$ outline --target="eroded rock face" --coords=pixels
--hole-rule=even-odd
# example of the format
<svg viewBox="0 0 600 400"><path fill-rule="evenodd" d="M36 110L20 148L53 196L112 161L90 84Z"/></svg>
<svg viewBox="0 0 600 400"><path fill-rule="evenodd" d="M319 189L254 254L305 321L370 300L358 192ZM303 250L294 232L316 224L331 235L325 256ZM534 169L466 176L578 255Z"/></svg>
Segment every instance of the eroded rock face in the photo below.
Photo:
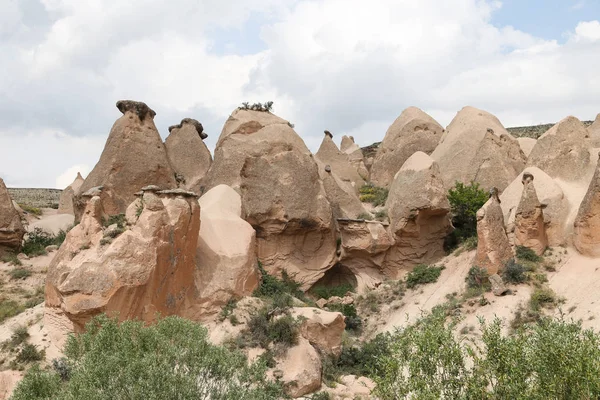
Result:
<svg viewBox="0 0 600 400"><path fill-rule="evenodd" d="M380 145L371 168L371 181L378 186L390 187L396 173L408 158L418 151L430 154L434 151L440 140L445 129L431 117L416 107L406 108L388 129L383 140Z"/></svg>
<svg viewBox="0 0 600 400"><path fill-rule="evenodd" d="M334 172L338 178L349 185L358 193L358 190L365 182L355 167L351 165L347 154L340 151L330 135L325 134L324 138L318 151L315 155L315 158L326 165L330 165L333 174Z"/></svg>
<svg viewBox="0 0 600 400"><path fill-rule="evenodd" d="M46 321L69 319L75 330L81 330L86 322L94 315L105 312L110 315L118 315L120 320L137 318L146 321L153 321L159 312L161 316L180 314L185 304L194 292L194 278L196 245L200 228L200 208L194 194L183 190L161 191L151 190L143 192L143 207L134 225L124 225L120 234L113 227L105 228L101 222L105 216L102 198L97 192L87 203L80 223L71 230L49 266L46 285L46 312L54 315ZM62 323L55 329L63 329L66 324Z"/></svg>
<svg viewBox="0 0 600 400"><path fill-rule="evenodd" d="M135 198L134 193L147 185L154 184L163 189L169 189L177 187L173 170L170 165L164 145L153 121L154 113L145 103L129 101L118 101L117 106L124 115L116 121L112 128L99 161L87 177L81 187L79 192L83 193L94 187L103 186L102 201L105 212L109 215L122 214ZM75 212L77 221L86 205L76 193L75 200Z"/></svg>
<svg viewBox="0 0 600 400"><path fill-rule="evenodd" d="M74 215L74 198L75 194L78 194L84 180L80 173L78 172L77 176L73 182L63 190L59 199L59 203L58 214L67 214Z"/></svg>
<svg viewBox="0 0 600 400"><path fill-rule="evenodd" d="M583 200L581 204L576 218L574 224L574 231L573 242L578 251L584 255L595 257L600 256L600 163L599 163Z"/></svg>
<svg viewBox="0 0 600 400"><path fill-rule="evenodd" d="M526 137L519 137L521 138L517 138L518 143L526 157L530 157L529 156L533 148L537 142L537 140L532 138Z"/></svg>
<svg viewBox="0 0 600 400"><path fill-rule="evenodd" d="M363 154L362 150L354 141L354 137L344 135L342 138L340 150L344 153L348 155L349 162L356 170L361 177L366 181L370 180L370 174L368 169L366 165L366 161Z"/></svg>
<svg viewBox="0 0 600 400"><path fill-rule="evenodd" d="M184 118L179 125L170 126L169 130L170 134L165 141L165 146L170 163L174 171L177 175L179 186L195 192L199 193L200 189L200 182L209 170L212 163L212 157L209 150L203 140L207 136L203 131L203 127L196 119Z"/></svg>
<svg viewBox="0 0 600 400"><path fill-rule="evenodd" d="M486 269L490 275L495 274L502 270L506 262L513 258L512 250L507 235L504 223L504 219L497 189L493 188L491 192L491 197L477 213L477 227L478 243L475 261L475 265Z"/></svg>
<svg viewBox="0 0 600 400"><path fill-rule="evenodd" d="M397 173L391 186L386 206L390 222L389 230L395 242L387 253L385 261L385 274L395 279L401 270L413 267L418 264L433 262L444 255L443 245L444 239L451 230L450 207L438 165L431 157L422 152L417 152L408 159Z"/></svg>
<svg viewBox="0 0 600 400"><path fill-rule="evenodd" d="M282 373L281 380L285 387L286 391L291 397L295 398L317 391L321 385L321 374L322 370L321 361L318 353L307 340L300 336L298 344L287 351L283 359L278 360L276 367Z"/></svg>
<svg viewBox="0 0 600 400"><path fill-rule="evenodd" d="M335 218L355 218L362 213L366 212L356 192L356 188L352 186L350 182L341 180L328 164L325 165L317 159L318 172L323 184L327 199L329 202Z"/></svg>
<svg viewBox="0 0 600 400"><path fill-rule="evenodd" d="M600 112L596 117L595 121L587 128L590 145L595 148L600 147Z"/></svg>
<svg viewBox="0 0 600 400"><path fill-rule="evenodd" d="M472 107L465 107L456 116L448 127L439 144L431 156L439 165L446 188L452 188L457 180L467 185L472 181L478 182L486 191L495 186L502 192L524 168L526 158L517 141L513 136L509 134L496 117L489 113Z"/></svg>
<svg viewBox="0 0 600 400"><path fill-rule="evenodd" d="M303 321L300 328L301 335L315 347L323 353L339 356L342 349L342 338L345 327L345 318L341 313L325 311L317 308L305 307L296 307L291 309L292 316L295 318L301 318Z"/></svg>
<svg viewBox="0 0 600 400"><path fill-rule="evenodd" d="M16 254L20 250L25 230L22 224L20 215L14 207L13 202L2 178L0 178L0 255L2 255L6 252L13 252Z"/></svg>
<svg viewBox="0 0 600 400"><path fill-rule="evenodd" d="M590 168L590 159L589 144L586 138L588 134L584 125L575 117L569 116L556 124L540 137L531 152L527 162L527 166L534 166L539 168L548 174L551 178L559 178L568 181L574 181L583 177Z"/></svg>
<svg viewBox="0 0 600 400"><path fill-rule="evenodd" d="M523 185L524 187L520 203L516 211L514 239L515 245L529 248L539 255L543 254L548 244L542 207L540 203L533 183L535 177L530 173L523 173Z"/></svg>

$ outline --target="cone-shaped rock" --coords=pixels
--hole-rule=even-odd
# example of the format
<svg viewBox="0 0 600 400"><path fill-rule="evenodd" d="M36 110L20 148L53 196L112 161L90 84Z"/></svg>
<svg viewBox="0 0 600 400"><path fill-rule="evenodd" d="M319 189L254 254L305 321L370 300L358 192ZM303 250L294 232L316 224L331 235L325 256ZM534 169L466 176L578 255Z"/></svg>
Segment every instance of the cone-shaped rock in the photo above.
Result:
<svg viewBox="0 0 600 400"><path fill-rule="evenodd" d="M356 170L360 176L362 178L366 181L370 180L369 179L369 171L366 166L364 156L362 150L354 141L354 137L343 135L340 150L347 155L350 163Z"/></svg>
<svg viewBox="0 0 600 400"><path fill-rule="evenodd" d="M338 178L352 186L357 191L365 183L363 179L359 174L355 167L351 165L347 154L340 151L330 135L325 134L319 150L314 157L324 164L329 165Z"/></svg>
<svg viewBox="0 0 600 400"><path fill-rule="evenodd" d="M84 181L80 173L78 172L77 176L73 182L63 190L59 199L59 203L58 214L67 214L74 215L74 196L79 193L79 191Z"/></svg>
<svg viewBox="0 0 600 400"><path fill-rule="evenodd" d="M348 151L352 151L359 147L354 143L354 138L351 136L343 135L342 138L340 146L340 150L343 152L348 154Z"/></svg>
<svg viewBox="0 0 600 400"><path fill-rule="evenodd" d="M332 209L334 218L355 218L362 213L366 212L356 192L356 188L350 183L339 178L332 167L324 164L317 159L318 170L320 179L322 180L326 195Z"/></svg>
<svg viewBox="0 0 600 400"><path fill-rule="evenodd" d="M536 166L548 174L551 178L559 178L564 180L573 181L583 177L589 169L590 165L590 160L589 143L586 139L588 134L584 125L575 117L569 116L556 124L540 137L530 154L527 162L527 166Z"/></svg>
<svg viewBox="0 0 600 400"><path fill-rule="evenodd" d="M406 108L388 129L382 142L379 147L371 169L370 180L378 186L389 187L398 171L409 157L417 151L421 151L427 154L432 154L439 142L445 129L431 117L418 108L414 107Z"/></svg>
<svg viewBox="0 0 600 400"><path fill-rule="evenodd" d="M529 248L539 255L543 254L548 245L548 241L545 229L544 217L541 203L539 202L533 181L535 177L530 173L523 173L523 193L518 207L516 211L515 222L515 245Z"/></svg>
<svg viewBox="0 0 600 400"><path fill-rule="evenodd" d="M438 146L432 154L432 158L438 162L445 184L447 188L453 187L456 181L468 184L472 181L480 183L482 187L488 190L492 187L496 187L502 192L524 168L526 158L517 141L513 136L509 134L496 117L489 113L472 107L464 107L456 116L448 127Z"/></svg>
<svg viewBox="0 0 600 400"><path fill-rule="evenodd" d="M195 192L199 192L201 179L206 175L212 163L212 157L209 150L203 140L207 136L203 131L203 127L198 121L188 118L184 118L179 125L170 126L169 130L170 134L165 141L165 146L170 163L174 171L177 175L179 186Z"/></svg>
<svg viewBox="0 0 600 400"><path fill-rule="evenodd" d="M599 163L585 196L581 204L576 218L574 224L574 234L573 241L575 246L581 254L594 257L600 256L600 163Z"/></svg>
<svg viewBox="0 0 600 400"><path fill-rule="evenodd" d="M589 140L592 147L600 147L600 112L596 117L595 121L588 128L587 127Z"/></svg>
<svg viewBox="0 0 600 400"><path fill-rule="evenodd" d="M116 121L112 128L99 161L91 172L86 178L80 189L81 194L94 187L103 186L101 194L104 210L108 215L124 213L126 209L135 198L134 193L147 185L154 184L163 189L168 189L177 187L173 170L170 165L165 148L153 120L155 113L145 103L130 101L118 101L117 106L124 115ZM86 205L76 195L76 220Z"/></svg>
<svg viewBox="0 0 600 400"><path fill-rule="evenodd" d="M422 263L429 263L436 260L444 255L443 245L444 239L451 230L450 215L450 207L438 165L431 157L422 152L416 152L408 159L397 173L391 186L386 205L390 222L390 231L395 241L394 245L388 250L385 262L386 274L395 279L401 270L409 268Z"/></svg>
<svg viewBox="0 0 600 400"><path fill-rule="evenodd" d="M526 137L519 137L521 138L517 138L518 143L526 157L529 157L533 148L537 142L537 140L532 138Z"/></svg>
<svg viewBox="0 0 600 400"><path fill-rule="evenodd" d="M495 274L502 270L506 262L510 260L513 256L512 250L506 232L502 210L498 196L498 192L496 188L491 188L490 198L477 213L477 231L478 241L477 252L475 262L476 266L487 269L488 273L491 275Z"/></svg>
<svg viewBox="0 0 600 400"><path fill-rule="evenodd" d="M0 255L2 255L8 251L17 253L20 250L25 230L21 222L21 217L13 205L13 202L2 178L0 178Z"/></svg>

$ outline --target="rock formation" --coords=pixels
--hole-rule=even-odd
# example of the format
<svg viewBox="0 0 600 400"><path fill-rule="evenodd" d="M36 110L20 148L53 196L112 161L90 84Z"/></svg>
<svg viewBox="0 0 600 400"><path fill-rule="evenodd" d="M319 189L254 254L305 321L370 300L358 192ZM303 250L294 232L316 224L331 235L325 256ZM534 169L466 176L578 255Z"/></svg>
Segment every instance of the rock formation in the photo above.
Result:
<svg viewBox="0 0 600 400"><path fill-rule="evenodd" d="M0 178L0 256L7 252L12 252L16 253L20 250L25 230L21 222L21 217L13 205L13 202L6 187L2 178Z"/></svg>
<svg viewBox="0 0 600 400"><path fill-rule="evenodd" d="M583 200L581 204L576 218L574 224L574 231L573 242L578 251L582 254L587 256L596 257L600 256L600 163L599 163Z"/></svg>
<svg viewBox="0 0 600 400"><path fill-rule="evenodd" d="M55 329L65 329L67 319L72 325L72 329L81 330L86 322L96 314L104 312L110 315L118 315L120 320L137 318L146 321L152 321L159 315L180 315L194 290L195 255L200 227L200 210L195 194L181 190L157 191L155 187L149 187L142 193L142 207L137 213L137 219L132 226L120 221L109 227L104 226L103 201L98 189L84 195L88 200L80 223L71 230L49 266L46 285L46 311L49 323L58 325Z"/></svg>
<svg viewBox="0 0 600 400"><path fill-rule="evenodd" d="M391 186L386 205L390 222L389 230L394 239L395 243L387 252L385 263L385 273L392 278L397 278L400 271L422 263L429 263L441 257L445 254L443 247L444 239L451 230L450 215L450 207L438 165L431 157L422 152L416 152L408 159L397 173Z"/></svg>
<svg viewBox="0 0 600 400"><path fill-rule="evenodd" d="M348 154L349 149L350 151L354 151L355 147L359 147L355 144L354 138L351 136L344 135L342 138L340 146L340 150L345 153Z"/></svg>
<svg viewBox="0 0 600 400"><path fill-rule="evenodd" d="M319 177L322 181L325 192L332 209L335 218L355 218L362 213L366 212L357 194L355 189L350 182L344 181L338 177L329 164L325 165L317 159Z"/></svg>
<svg viewBox="0 0 600 400"><path fill-rule="evenodd" d="M530 154L533 148L537 142L537 140L532 138L526 137L519 137L521 138L517 138L518 143L521 149L527 158Z"/></svg>
<svg viewBox="0 0 600 400"><path fill-rule="evenodd" d="M348 155L348 159L351 165L355 168L358 173L365 181L369 181L369 171L366 164L362 150L354 141L354 137L343 135L340 150L344 153Z"/></svg>
<svg viewBox="0 0 600 400"><path fill-rule="evenodd" d="M177 187L173 170L170 165L164 145L154 123L153 118L156 113L143 103L131 101L119 101L116 106L124 115L116 121L112 128L99 161L85 180L80 189L82 193L94 187L103 186L104 189L101 193L104 210L109 216L124 213L126 209L135 199L134 193L147 185L154 184L163 189L168 189ZM76 195L75 204L75 212L77 221L85 205Z"/></svg>
<svg viewBox="0 0 600 400"><path fill-rule="evenodd" d="M492 188L490 192L490 198L485 204L477 213L477 231L478 241L475 265L486 269L490 275L495 274L502 270L506 262L513 258L513 253L506 232L502 210L498 196L498 189Z"/></svg>
<svg viewBox="0 0 600 400"><path fill-rule="evenodd" d="M355 167L351 165L347 154L344 153L339 150L329 134L325 134L319 150L315 155L315 158L324 164L330 165L332 172L336 174L342 181L347 183L358 192L358 190L365 182Z"/></svg>
<svg viewBox="0 0 600 400"><path fill-rule="evenodd" d="M515 215L514 242L516 246L523 246L531 249L538 255L542 255L548 245L548 241L545 229L544 214L533 183L535 177L530 173L523 173L523 185L524 187L521 199Z"/></svg>
<svg viewBox="0 0 600 400"><path fill-rule="evenodd" d="M74 196L79 193L79 191L84 181L84 179L78 171L77 176L73 182L63 190L60 197L59 202L58 214L67 214L74 215Z"/></svg>
<svg viewBox="0 0 600 400"><path fill-rule="evenodd" d="M588 135L591 147L595 147L596 148L600 147L600 112L596 117L595 121L587 128L588 132Z"/></svg>
<svg viewBox="0 0 600 400"><path fill-rule="evenodd" d="M586 127L575 117L569 116L556 124L540 137L532 150L527 162L527 166L536 166L542 170L552 178L559 178L564 180L573 181L580 179L587 173L590 167L590 159L589 144L586 139L587 135Z"/></svg>
<svg viewBox="0 0 600 400"><path fill-rule="evenodd" d="M434 151L440 140L444 130L440 124L421 110L415 107L406 108L388 129L383 140L380 145L371 168L371 181L378 186L389 187L394 179L395 174L411 155L418 151L430 154Z"/></svg>
<svg viewBox="0 0 600 400"><path fill-rule="evenodd" d="M291 310L292 316L303 321L300 327L300 334L306 339L315 347L323 353L339 356L342 349L342 338L345 328L345 318L340 312L331 312L309 307L296 307Z"/></svg>
<svg viewBox="0 0 600 400"><path fill-rule="evenodd" d="M336 241L332 217L332 211L319 176L317 164L302 140L284 120L270 113L237 109L226 122L216 147L214 163L204 181L204 191L218 184L225 184L241 192L243 216L257 231L258 258L268 272L276 274L284 269L307 289L335 264Z"/></svg>
<svg viewBox="0 0 600 400"><path fill-rule="evenodd" d="M284 358L278 361L276 365L276 371L280 371L280 379L284 386L289 396L296 398L317 391L321 385L321 375L322 371L321 360L317 351L310 345L309 341L301 337L298 344L287 350Z"/></svg>
<svg viewBox="0 0 600 400"><path fill-rule="evenodd" d="M165 146L170 163L175 173L180 187L199 193L201 180L209 170L212 163L212 157L209 150L203 140L208 136L203 131L203 127L196 119L184 118L179 125L170 126L169 130L170 134L165 141Z"/></svg>
<svg viewBox="0 0 600 400"><path fill-rule="evenodd" d="M502 192L524 168L526 158L517 141L513 136L509 134L496 117L489 113L472 107L464 107L451 122L437 147L431 156L439 165L446 188L452 188L457 180L467 185L472 181L478 182L486 191L495 186Z"/></svg>

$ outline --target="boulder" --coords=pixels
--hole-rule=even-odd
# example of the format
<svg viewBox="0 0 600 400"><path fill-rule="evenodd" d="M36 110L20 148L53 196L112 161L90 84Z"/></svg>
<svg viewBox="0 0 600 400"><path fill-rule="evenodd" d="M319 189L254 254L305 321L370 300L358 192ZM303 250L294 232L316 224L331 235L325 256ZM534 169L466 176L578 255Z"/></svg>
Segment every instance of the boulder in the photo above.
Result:
<svg viewBox="0 0 600 400"><path fill-rule="evenodd" d="M347 154L342 152L338 149L331 136L327 134L325 134L320 147L315 155L315 158L322 163L330 166L332 170L340 180L346 183L358 193L358 189L363 186L365 182L358 172L356 168L350 164L349 158Z"/></svg>
<svg viewBox="0 0 600 400"><path fill-rule="evenodd" d="M398 170L410 156L419 151L430 154L434 151L440 140L444 129L438 122L418 108L410 107L403 111L388 129L379 147L371 168L371 181L378 186L385 187L390 187Z"/></svg>
<svg viewBox="0 0 600 400"><path fill-rule="evenodd" d="M586 138L588 134L584 125L575 117L569 116L557 123L540 137L531 152L527 161L527 167L534 166L539 168L553 178L559 178L568 181L574 181L582 179L591 167L590 160L589 144Z"/></svg>
<svg viewBox="0 0 600 400"><path fill-rule="evenodd" d="M303 321L300 327L300 332L303 338L307 340L315 347L323 353L338 356L341 354L342 346L342 338L345 328L345 318L341 313L325 311L317 308L305 307L296 307L291 309L291 313L294 318L299 318Z"/></svg>
<svg viewBox="0 0 600 400"><path fill-rule="evenodd" d="M251 295L258 286L259 282L259 273L256 254L256 236L253 227L241 218L241 200L240 195L227 185L219 185L206 192L199 200L201 211L201 224L196 253L195 285L196 297L191 308L186 311L186 316L196 321L218 313L229 300Z"/></svg>
<svg viewBox="0 0 600 400"><path fill-rule="evenodd" d="M565 226L569 212L569 203L561 187L549 176L537 167L528 167L506 188L500 197L505 223L509 234L514 233L516 212L523 196L524 186L522 182L524 174L529 174L535 177L533 184L539 201L543 209L544 223L549 246L558 246L564 244L566 237Z"/></svg>
<svg viewBox="0 0 600 400"><path fill-rule="evenodd" d="M490 192L490 198L477 213L477 231L478 241L475 265L486 269L490 275L495 274L502 270L506 262L513 258L513 253L507 235L504 223L504 219L498 196L498 192L496 188L492 188Z"/></svg>
<svg viewBox="0 0 600 400"><path fill-rule="evenodd" d="M362 213L367 212L360 201L355 188L350 182L342 180L331 168L326 168L330 165L325 165L317 159L317 163L319 176L323 184L327 198L331 206L334 218L355 218Z"/></svg>
<svg viewBox="0 0 600 400"><path fill-rule="evenodd" d="M508 290L503 281L501 277L497 274L494 274L488 277L492 287L492 293L496 296L501 296L505 294Z"/></svg>
<svg viewBox="0 0 600 400"><path fill-rule="evenodd" d="M547 247L548 243L545 227L543 207L539 201L533 182L535 177L530 173L523 173L523 183L524 187L521 199L515 215L514 242L516 246L523 246L531 249L538 255L542 255Z"/></svg>
<svg viewBox="0 0 600 400"><path fill-rule="evenodd" d="M209 170L212 163L212 157L210 152L203 140L208 136L203 131L203 127L196 119L184 118L179 125L170 126L169 130L170 134L165 141L165 146L170 163L174 171L177 175L176 178L180 187L199 193L200 189L200 182Z"/></svg>
<svg viewBox="0 0 600 400"><path fill-rule="evenodd" d="M321 373L322 371L321 360L318 353L304 337L299 337L299 343L288 350L282 359L278 360L276 366L276 371L279 371L281 378L280 378L287 392L291 397L295 398L317 391L321 386Z"/></svg>
<svg viewBox="0 0 600 400"><path fill-rule="evenodd" d="M521 138L517 138L518 143L521 149L527 158L530 154L537 141L537 140L532 138L526 137L519 137Z"/></svg>
<svg viewBox="0 0 600 400"><path fill-rule="evenodd" d="M73 182L63 190L59 199L59 203L58 214L67 214L74 215L74 202L73 204L75 194L79 193L79 191L84 181L84 179L78 171L77 176Z"/></svg>
<svg viewBox="0 0 600 400"><path fill-rule="evenodd" d="M145 103L130 101L119 101L116 106L124 115L114 123L99 161L84 181L80 189L80 193L84 193L94 187L103 186L102 195L102 203L106 214L113 215L124 213L126 209L135 199L134 193L147 185L154 184L164 189L176 188L176 184L174 172L170 165L164 145L153 120L155 113ZM81 195L75 194L75 209L76 221L79 219L85 207L85 201L81 200Z"/></svg>
<svg viewBox="0 0 600 400"><path fill-rule="evenodd" d="M468 184L472 181L478 182L486 191L495 186L502 192L524 168L526 158L517 141L513 136L509 134L497 118L488 112L471 107L464 107L456 116L449 125L438 146L430 156L439 164L443 180L447 188L453 187L456 181Z"/></svg>
<svg viewBox="0 0 600 400"><path fill-rule="evenodd" d="M435 261L446 254L443 248L444 239L452 230L450 219L450 206L438 164L429 156L422 152L416 152L406 161L395 177L390 189L386 205L390 223L389 230L395 242L387 252L385 262L385 274L392 278L398 278L400 272L419 264L427 264Z"/></svg>
<svg viewBox="0 0 600 400"><path fill-rule="evenodd" d="M2 178L0 178L0 255L2 255L6 252L18 253L21 247L25 230L22 224L20 215L14 207L13 202Z"/></svg>
<svg viewBox="0 0 600 400"><path fill-rule="evenodd" d="M578 251L582 254L587 256L596 257L600 256L600 163L599 163L583 200L579 208L574 224L574 229L573 242Z"/></svg>
<svg viewBox="0 0 600 400"><path fill-rule="evenodd" d="M591 147L595 147L596 148L600 147L600 112L596 117L595 121L587 128L588 134L589 139Z"/></svg>
<svg viewBox="0 0 600 400"><path fill-rule="evenodd" d="M151 191L143 192L143 209L134 225L121 225L120 233L107 235L103 222L104 213L102 196L97 193L88 200L80 223L71 230L50 264L47 274L45 304L47 313L53 316L48 321L63 321L66 317L73 325L73 329L80 331L91 317L104 312L110 315L117 315L120 320L137 319L150 322L158 316L180 315L194 293L195 254L200 226L200 209L195 194L181 190Z"/></svg>

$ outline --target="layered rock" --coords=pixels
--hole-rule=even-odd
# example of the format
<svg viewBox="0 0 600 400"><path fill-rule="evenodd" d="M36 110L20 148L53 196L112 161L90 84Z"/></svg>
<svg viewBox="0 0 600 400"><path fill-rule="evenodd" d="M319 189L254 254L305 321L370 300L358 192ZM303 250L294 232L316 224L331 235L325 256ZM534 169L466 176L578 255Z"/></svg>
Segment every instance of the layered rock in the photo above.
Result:
<svg viewBox="0 0 600 400"><path fill-rule="evenodd" d="M495 187L490 192L490 198L477 213L477 231L478 241L475 265L486 269L490 275L495 274L502 270L506 262L513 258L512 250L507 235L504 223L504 219L498 196L498 191Z"/></svg>
<svg viewBox="0 0 600 400"><path fill-rule="evenodd" d="M418 151L430 154L434 151L440 140L444 131L443 127L432 118L421 110L415 107L406 108L388 129L383 140L380 145L372 165L370 178L372 182L379 186L388 187L392 184L395 175L409 157Z"/></svg>
<svg viewBox="0 0 600 400"><path fill-rule="evenodd" d="M310 342L309 343L315 347L323 353L339 356L342 349L342 338L345 328L345 318L340 312L331 312L309 307L296 307L291 309L291 313L294 318L299 318L302 322L300 329L301 336Z"/></svg>
<svg viewBox="0 0 600 400"><path fill-rule="evenodd" d="M126 209L135 199L134 193L147 185L154 184L164 189L174 188L177 186L174 173L169 162L165 148L153 120L155 113L145 103L130 101L118 101L117 108L124 114L113 125L100 159L94 168L86 178L80 189L81 194L94 187L103 186L102 197L102 202L105 212L109 215L124 213ZM85 205L76 194L75 201L75 214L78 221Z"/></svg>
<svg viewBox="0 0 600 400"><path fill-rule="evenodd" d="M467 185L472 181L478 182L486 191L495 186L502 192L524 168L526 158L517 141L513 136L509 134L496 117L489 113L472 107L464 107L456 116L448 127L439 144L431 156L439 165L446 188L452 188L457 180Z"/></svg>
<svg viewBox="0 0 600 400"><path fill-rule="evenodd" d="M595 121L587 128L590 145L595 148L600 147L600 112L596 117Z"/></svg>
<svg viewBox="0 0 600 400"><path fill-rule="evenodd" d="M75 330L81 330L86 322L94 315L104 312L116 316L121 320L137 318L146 321L153 321L159 313L163 316L181 313L194 290L195 255L200 227L200 210L195 194L181 190L159 191L152 187L143 192L142 207L133 226L119 223L107 228L103 226L105 214L100 189L85 193L83 198L89 198L80 223L71 230L49 266L46 284L46 303L47 321L64 321L65 317L72 323ZM63 322L55 329L63 329Z"/></svg>
<svg viewBox="0 0 600 400"><path fill-rule="evenodd" d="M582 254L587 256L596 257L600 256L600 163L599 163L583 200L580 205L579 210L574 223L574 229L573 242L578 251Z"/></svg>
<svg viewBox="0 0 600 400"><path fill-rule="evenodd" d="M433 262L445 254L443 247L444 239L451 230L450 213L450 207L438 164L431 157L422 152L416 152L404 164L395 177L390 189L386 205L390 222L389 230L393 237L395 243L387 252L385 262L385 273L395 279L401 271L419 264Z"/></svg>
<svg viewBox="0 0 600 400"><path fill-rule="evenodd" d="M584 125L575 117L569 116L556 124L541 136L532 150L527 161L527 166L534 166L539 168L553 178L559 178L568 181L574 181L583 177L588 171L590 167L590 157L589 144L586 138L588 134Z"/></svg>
<svg viewBox="0 0 600 400"><path fill-rule="evenodd" d="M535 177L530 173L523 173L523 183L524 187L521 199L515 215L514 242L516 246L523 246L531 249L538 255L542 255L548 245L548 241L545 229L545 222L541 202L540 204L533 182Z"/></svg>
<svg viewBox="0 0 600 400"><path fill-rule="evenodd" d="M208 148L203 140L208 136L203 131L202 124L193 119L185 118L177 125L171 126L169 129L170 134L165 141L165 146L170 163L176 175L179 186L199 193L201 181L209 170L212 163L212 157Z"/></svg>
<svg viewBox="0 0 600 400"><path fill-rule="evenodd" d="M518 143L521 149L526 157L529 157L533 148L537 142L537 140L532 138L526 137L519 137L521 138L517 138Z"/></svg>
<svg viewBox="0 0 600 400"><path fill-rule="evenodd" d="M355 167L351 165L347 154L340 151L330 135L325 134L320 147L315 155L315 158L324 164L329 165L333 173L335 173L337 177L348 184L358 192L358 190L365 182Z"/></svg>
<svg viewBox="0 0 600 400"><path fill-rule="evenodd" d="M73 215L75 214L74 207L74 196L79 193L79 191L84 181L84 179L78 171L77 176L73 182L63 190L59 199L59 203L58 214L68 214Z"/></svg>
<svg viewBox="0 0 600 400"><path fill-rule="evenodd" d="M218 184L225 184L241 192L243 217L256 229L258 257L267 271L274 274L284 270L301 282L306 289L335 264L336 243L331 208L319 176L317 164L302 140L284 120L270 113L236 109L226 123L216 146L214 163L204 182L204 191Z"/></svg>
<svg viewBox="0 0 600 400"><path fill-rule="evenodd" d="M25 231L21 221L21 217L13 205L13 202L2 178L0 178L0 255L2 255L6 252L13 252L18 253L21 247L23 238Z"/></svg>

